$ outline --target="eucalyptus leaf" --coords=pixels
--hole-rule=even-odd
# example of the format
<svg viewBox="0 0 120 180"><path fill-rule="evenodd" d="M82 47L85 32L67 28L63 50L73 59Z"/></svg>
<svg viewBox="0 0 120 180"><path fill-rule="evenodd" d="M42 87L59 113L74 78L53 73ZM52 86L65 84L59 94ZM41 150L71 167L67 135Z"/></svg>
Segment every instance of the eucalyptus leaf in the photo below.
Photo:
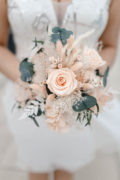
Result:
<svg viewBox="0 0 120 180"><path fill-rule="evenodd" d="M87 95L84 97L85 98L81 100L76 102L73 106L74 107L72 107L75 112L81 112L81 111L89 109L93 107L97 104L97 102L96 98L95 98L92 96Z"/></svg>
<svg viewBox="0 0 120 180"><path fill-rule="evenodd" d="M65 39L63 39L61 40L63 45L67 44L67 40Z"/></svg>
<svg viewBox="0 0 120 180"><path fill-rule="evenodd" d="M77 101L72 107L75 112L80 112L86 109L87 109L84 103L83 104L83 100L79 100L81 101Z"/></svg>
<svg viewBox="0 0 120 180"><path fill-rule="evenodd" d="M68 32L65 28L61 28L61 31L64 35L64 33Z"/></svg>
<svg viewBox="0 0 120 180"><path fill-rule="evenodd" d="M44 43L44 41L42 40L37 40L35 36L35 40L33 40L34 44L35 44L33 48L33 49L37 47L39 43L40 44L43 45Z"/></svg>
<svg viewBox="0 0 120 180"><path fill-rule="evenodd" d="M99 69L96 70L96 75L100 77L104 77L105 76L101 74Z"/></svg>
<svg viewBox="0 0 120 180"><path fill-rule="evenodd" d="M60 35L58 34L52 34L51 37L51 42L55 43L59 40L61 40L60 37Z"/></svg>
<svg viewBox="0 0 120 180"><path fill-rule="evenodd" d="M33 74L34 74L33 65L32 63L28 62L28 59L26 58L20 63L20 67L19 67L21 74L21 80L25 82L31 82Z"/></svg>
<svg viewBox="0 0 120 180"><path fill-rule="evenodd" d="M34 116L29 116L30 119L34 122L37 127L39 127L39 125L37 121Z"/></svg>
<svg viewBox="0 0 120 180"><path fill-rule="evenodd" d="M53 33L57 33L61 31L61 28L59 27L54 27L52 30Z"/></svg>
<svg viewBox="0 0 120 180"><path fill-rule="evenodd" d="M98 103L96 104L97 110L97 116L100 110Z"/></svg>
<svg viewBox="0 0 120 180"><path fill-rule="evenodd" d="M93 107L97 104L97 101L95 97L91 96L86 96L84 102L87 108L89 109Z"/></svg>
<svg viewBox="0 0 120 180"><path fill-rule="evenodd" d="M92 116L92 112L90 111L88 111L87 116L87 122L85 126L87 126L91 124Z"/></svg>
<svg viewBox="0 0 120 180"><path fill-rule="evenodd" d="M37 116L41 116L42 115L42 111L40 107L39 107L38 111Z"/></svg>
<svg viewBox="0 0 120 180"><path fill-rule="evenodd" d="M44 48L40 48L37 52L38 54L44 51Z"/></svg>
<svg viewBox="0 0 120 180"><path fill-rule="evenodd" d="M104 88L107 84L107 80L109 73L110 68L108 66L104 74L103 82Z"/></svg>
<svg viewBox="0 0 120 180"><path fill-rule="evenodd" d="M52 41L55 45L58 40L60 40L64 46L67 42L67 40L70 36L71 35L74 33L71 31L67 31L66 29L58 27L56 27L52 29L53 34L51 36L51 43Z"/></svg>

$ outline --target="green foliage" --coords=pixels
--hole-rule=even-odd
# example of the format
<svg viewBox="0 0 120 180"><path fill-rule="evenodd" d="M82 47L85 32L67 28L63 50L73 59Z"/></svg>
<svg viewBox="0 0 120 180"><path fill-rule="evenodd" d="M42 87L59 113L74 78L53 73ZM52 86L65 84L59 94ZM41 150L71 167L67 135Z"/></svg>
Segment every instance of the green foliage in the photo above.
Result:
<svg viewBox="0 0 120 180"><path fill-rule="evenodd" d="M25 82L31 82L32 81L32 77L34 73L33 66L33 64L27 61L29 60L26 58L20 63L20 67L19 67L21 74L21 80Z"/></svg>
<svg viewBox="0 0 120 180"><path fill-rule="evenodd" d="M96 98L95 98L92 96L87 95L81 100L76 102L73 106L74 107L72 107L75 112L80 112L84 110L90 109L91 108L97 104L97 102Z"/></svg>
<svg viewBox="0 0 120 180"><path fill-rule="evenodd" d="M91 124L92 116L92 111L88 110L87 113L87 121L86 126L90 125Z"/></svg>
<svg viewBox="0 0 120 180"><path fill-rule="evenodd" d="M44 48L40 48L37 52L38 54L44 51Z"/></svg>
<svg viewBox="0 0 120 180"><path fill-rule="evenodd" d="M45 114L44 111L41 110L41 101L40 101L37 99L34 100L39 103L38 108L37 114L34 113L28 117L31 119L32 119L36 126L39 127L39 125L36 119L36 118L42 116L40 115ZM29 104L33 106L34 106L34 103Z"/></svg>
<svg viewBox="0 0 120 180"><path fill-rule="evenodd" d="M103 82L104 88L107 84L107 80L109 73L110 68L108 66L104 74Z"/></svg>
<svg viewBox="0 0 120 180"><path fill-rule="evenodd" d="M29 116L30 119L33 120L33 121L38 128L39 126L39 125L35 117L33 116Z"/></svg>
<svg viewBox="0 0 120 180"><path fill-rule="evenodd" d="M33 40L34 44L35 44L33 48L33 49L37 47L39 43L40 44L43 45L44 43L45 42L41 40L37 40L35 36L35 40Z"/></svg>
<svg viewBox="0 0 120 180"><path fill-rule="evenodd" d="M100 110L98 103L96 104L97 112L97 116Z"/></svg>
<svg viewBox="0 0 120 180"><path fill-rule="evenodd" d="M77 120L78 121L81 123L82 123L87 120L87 123L84 125L87 126L91 124L92 117L92 113L94 113L90 110L86 110L81 113L81 112L78 113Z"/></svg>
<svg viewBox="0 0 120 180"><path fill-rule="evenodd" d="M38 111L37 116L41 116L43 112L42 111L40 107L39 107Z"/></svg>
<svg viewBox="0 0 120 180"><path fill-rule="evenodd" d="M60 40L64 46L67 42L67 39L74 33L71 31L67 31L66 29L58 27L56 27L52 29L53 34L51 36L51 43L52 41L55 45L57 41Z"/></svg>
<svg viewBox="0 0 120 180"><path fill-rule="evenodd" d="M99 69L96 70L96 75L100 77L104 77L104 75L101 75Z"/></svg>

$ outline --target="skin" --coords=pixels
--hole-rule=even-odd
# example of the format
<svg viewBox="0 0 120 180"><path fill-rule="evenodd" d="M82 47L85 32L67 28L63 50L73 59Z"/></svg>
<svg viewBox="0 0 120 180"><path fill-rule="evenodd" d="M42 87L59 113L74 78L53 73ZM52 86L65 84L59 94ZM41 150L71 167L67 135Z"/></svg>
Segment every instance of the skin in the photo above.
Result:
<svg viewBox="0 0 120 180"><path fill-rule="evenodd" d="M29 173L29 180L48 180L48 174L47 173L45 174L39 174Z"/></svg>
<svg viewBox="0 0 120 180"><path fill-rule="evenodd" d="M73 180L73 174L69 173L65 171L60 170L56 170L58 171L55 171L54 176L55 180Z"/></svg>
<svg viewBox="0 0 120 180"><path fill-rule="evenodd" d="M112 67L112 66L114 63L117 50L118 43L118 39L120 26L120 9L119 11L120 4L120 0L112 0L111 5L109 11L109 17L107 26L104 32L100 38L100 41L104 42L103 43L103 48L100 54L107 63L105 67L101 68L101 71L104 75L104 70L105 70L107 66Z"/></svg>
<svg viewBox="0 0 120 180"><path fill-rule="evenodd" d="M20 77L19 66L19 62L18 62L16 57L7 49L8 38L9 30L9 24L7 16L7 7L6 0L0 0L0 71L7 77L11 80L15 82L19 82ZM120 0L112 0L109 12L109 18L107 26L104 32L100 38L100 39L103 43L104 46L101 52L100 53L103 58L107 62L105 67L101 68L101 73L105 73L104 72L107 66L111 66L110 67L113 65L117 49L117 45L118 37L120 22L120 9L119 11L120 4ZM55 180L72 180L72 174L69 173L64 171L58 170L54 172ZM38 174L30 173L29 175L29 179L32 180L47 180L48 178L48 174ZM68 1L66 0L60 0L63 1Z"/></svg>

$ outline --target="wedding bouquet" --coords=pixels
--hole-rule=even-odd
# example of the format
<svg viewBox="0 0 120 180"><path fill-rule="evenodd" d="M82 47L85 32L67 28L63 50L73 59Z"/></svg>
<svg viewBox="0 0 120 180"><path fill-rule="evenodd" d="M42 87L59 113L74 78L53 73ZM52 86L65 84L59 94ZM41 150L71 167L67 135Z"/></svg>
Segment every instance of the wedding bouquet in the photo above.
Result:
<svg viewBox="0 0 120 180"><path fill-rule="evenodd" d="M37 41L35 38L35 46L29 58L25 58L20 64L21 80L22 80L20 84L16 86L16 100L18 103L20 108L24 109L21 119L29 118L34 121L37 126L39 126L41 120L40 116L46 116L45 120L49 128L56 131L63 132L69 129L74 126L85 126L90 125L93 118L98 115L99 111L101 105L100 98L103 94L97 92L101 91L106 84L109 68L107 68L104 76L101 76L98 69L105 64L105 62L95 49L90 48L84 45L84 39L91 35L92 32L88 32L82 35L76 39L71 31L57 27L56 27L51 30L48 34L48 36L45 41Z"/></svg>

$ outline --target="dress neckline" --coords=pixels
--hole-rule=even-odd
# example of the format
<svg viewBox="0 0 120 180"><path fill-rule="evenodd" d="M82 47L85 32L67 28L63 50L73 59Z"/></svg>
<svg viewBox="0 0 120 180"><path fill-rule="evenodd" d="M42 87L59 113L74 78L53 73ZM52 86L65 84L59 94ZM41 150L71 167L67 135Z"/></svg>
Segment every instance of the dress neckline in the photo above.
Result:
<svg viewBox="0 0 120 180"><path fill-rule="evenodd" d="M67 10L69 6L72 2L72 0L61 2L59 2L55 0L50 0L52 4L54 13L55 14L58 25L59 26L61 27L63 23L64 19L66 15Z"/></svg>

